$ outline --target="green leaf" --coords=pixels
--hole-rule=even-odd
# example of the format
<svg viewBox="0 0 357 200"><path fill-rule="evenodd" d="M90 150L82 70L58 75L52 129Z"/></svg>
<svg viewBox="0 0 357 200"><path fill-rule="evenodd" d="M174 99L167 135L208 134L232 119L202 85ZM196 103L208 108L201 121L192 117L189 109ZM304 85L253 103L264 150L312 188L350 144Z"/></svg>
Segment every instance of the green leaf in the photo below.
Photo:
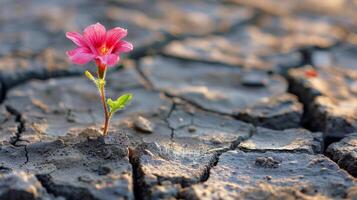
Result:
<svg viewBox="0 0 357 200"><path fill-rule="evenodd" d="M128 93L129 94L125 94L119 97L114 101L113 100L109 98L107 101L108 107L109 105L110 111L111 113L115 113L116 111L124 109L127 104L132 100L133 95Z"/></svg>

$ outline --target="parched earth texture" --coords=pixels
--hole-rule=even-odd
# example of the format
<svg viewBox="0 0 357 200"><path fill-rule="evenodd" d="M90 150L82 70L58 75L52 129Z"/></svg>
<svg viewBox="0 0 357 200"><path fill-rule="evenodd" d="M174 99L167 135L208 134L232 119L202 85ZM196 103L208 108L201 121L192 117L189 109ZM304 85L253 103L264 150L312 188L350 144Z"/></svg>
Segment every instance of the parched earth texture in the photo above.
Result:
<svg viewBox="0 0 357 200"><path fill-rule="evenodd" d="M311 0L221 0L110 0L106 1L84 0L59 1L51 0L0 0L0 200L83 199L95 200L130 199L330 199L357 199L357 2L352 0L333 0L329 1ZM132 103L113 118L109 135L102 136L100 130L103 117L96 88L83 76L84 69L95 70L94 64L83 67L71 65L64 52L74 46L65 36L65 31L81 31L86 25L99 22L109 27L120 26L129 29L127 40L135 45L134 51L122 57L121 64L108 71L107 94L111 97L127 92L135 94Z"/></svg>

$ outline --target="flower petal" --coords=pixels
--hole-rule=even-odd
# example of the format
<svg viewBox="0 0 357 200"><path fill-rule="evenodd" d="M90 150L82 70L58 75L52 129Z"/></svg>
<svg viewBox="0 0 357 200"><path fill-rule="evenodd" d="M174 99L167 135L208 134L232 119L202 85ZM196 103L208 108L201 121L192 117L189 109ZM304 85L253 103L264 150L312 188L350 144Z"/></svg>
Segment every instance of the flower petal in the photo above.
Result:
<svg viewBox="0 0 357 200"><path fill-rule="evenodd" d="M121 39L127 35L127 30L119 27L117 27L108 31L106 37L106 44L108 48L111 48L115 46L119 41Z"/></svg>
<svg viewBox="0 0 357 200"><path fill-rule="evenodd" d="M111 66L115 65L119 62L119 58L120 59L118 55L114 54L107 54L109 55L99 56L99 58L103 64L108 65L106 66Z"/></svg>
<svg viewBox="0 0 357 200"><path fill-rule="evenodd" d="M91 25L84 29L83 36L84 38L87 42L93 52L93 53L98 51L97 50L98 48L103 46L105 42L106 36L106 30L104 26L99 23L98 23Z"/></svg>
<svg viewBox="0 0 357 200"><path fill-rule="evenodd" d="M91 51L88 48L80 47L73 50L67 51L66 53L71 61L72 62L75 64L77 64L81 65L85 64L89 62L95 58L95 54L94 56Z"/></svg>
<svg viewBox="0 0 357 200"><path fill-rule="evenodd" d="M77 45L81 47L83 47L87 46L87 45L82 35L76 32L67 32L66 35L67 38L71 40Z"/></svg>
<svg viewBox="0 0 357 200"><path fill-rule="evenodd" d="M118 54L124 52L128 52L132 50L133 50L133 45L130 43L126 41L119 41L116 45L112 52L116 54Z"/></svg>

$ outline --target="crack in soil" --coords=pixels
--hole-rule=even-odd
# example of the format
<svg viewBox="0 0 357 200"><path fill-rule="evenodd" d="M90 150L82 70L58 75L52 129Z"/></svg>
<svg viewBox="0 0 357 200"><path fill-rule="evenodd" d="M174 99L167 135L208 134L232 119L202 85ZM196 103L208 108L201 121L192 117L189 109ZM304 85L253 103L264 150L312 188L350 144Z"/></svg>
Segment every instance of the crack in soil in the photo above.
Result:
<svg viewBox="0 0 357 200"><path fill-rule="evenodd" d="M18 125L17 126L17 132L15 133L15 137L11 138L9 142L12 145L16 147L24 147L26 161L22 164L25 165L29 162L29 158L27 149L27 145L21 144L17 144L17 142L22 141L29 142L21 139L21 135L25 129L25 121L23 118L21 113L17 110L11 106L7 105L5 107L8 112L12 115L15 116L15 121Z"/></svg>
<svg viewBox="0 0 357 200"><path fill-rule="evenodd" d="M211 160L214 161L210 163L205 172L203 177L201 177L201 179L199 183L195 183L190 185L186 187L182 187L178 193L178 197L181 197L183 192L185 188L190 187L194 185L201 184L209 180L211 169L214 167L219 163L219 159L222 154L227 152L231 150L235 150L241 142L242 142L251 138L256 132L256 127L254 126L252 131L248 137L246 138L240 138L232 142L229 148L225 148L213 149L212 152L213 150L216 154L214 155L214 159Z"/></svg>
<svg viewBox="0 0 357 200"><path fill-rule="evenodd" d="M43 80L53 78L76 76L82 75L82 71L75 70L70 72L62 70L55 71L39 70L29 70L29 71L13 74L12 77L6 79L2 76L0 76L0 104L6 99L6 94L9 90L17 85L25 83L33 79L39 79ZM139 59L150 54L147 50L152 49L158 51L157 55L161 55L172 58L204 63L213 63L208 61L181 58L176 56L168 55L162 52L162 48L170 42L174 40L183 40L189 37L195 37L197 36L188 35L177 37L170 34L166 34L165 39L161 41L143 47L132 53L128 58L133 59L137 63ZM129 161L132 166L133 174L132 173L133 181L134 195L136 200L144 199L146 191L152 186L145 185L142 180L144 177L144 173L140 168L140 164L134 150L130 148L129 151ZM248 138L240 138L232 142L229 148L213 149L210 151L215 153L214 157L203 174L198 183L189 184L185 183L180 183L182 189L197 184L205 182L209 179L211 169L218 164L220 156L227 151L236 149L239 143L248 139L255 133L255 126L253 131ZM26 159L24 165L29 162L29 158L27 149L27 145L18 145L17 143L24 140L21 139L21 135L25 129L25 121L22 116L21 112L12 107L7 105L6 108L9 113L15 116L15 121L18 125L17 128L16 137L9 142L14 146L19 147L24 147ZM138 73L145 81L150 90L157 91L172 99L177 98L194 107L207 112L226 116L233 117L233 115L210 110L182 97L169 94L166 92L155 89L153 85L137 64L136 65L135 69ZM42 185L48 193L57 196L61 195L58 191L64 188L53 190L55 186L51 180L51 178L48 174L44 175L36 174L36 178L40 181ZM248 23L255 23L261 17L262 13L256 12L254 8L254 17L234 25L226 32L214 32L203 35L203 36L225 34L231 32ZM303 56L303 61L302 65L308 64L313 65L312 60L312 54L317 48L307 48L298 50ZM171 138L173 138L176 130L188 126L186 125L176 128L172 128L168 120L173 112L176 108L177 104L173 102L169 112L165 119L164 119L171 131ZM339 42L325 49L329 49L339 45ZM304 116L307 112L307 105L304 104ZM325 143L337 142L334 140L329 142L324 138ZM193 125L193 114L191 114L191 125ZM298 95L300 103L302 97ZM71 196L64 196L70 199L71 199ZM297 95L290 91L289 91L287 92ZM289 81L289 88L291 83ZM0 172L2 169L0 166ZM78 188L72 188L73 190ZM223 64L229 66L228 64ZM308 127L303 127L309 129ZM234 67L238 66L230 66Z"/></svg>
<svg viewBox="0 0 357 200"><path fill-rule="evenodd" d="M0 74L0 103L2 103L6 98L7 93L13 88L18 85L25 84L29 81L34 80L32 79L45 80L52 78L69 77L74 76L78 76L82 74L82 71L78 69L68 70L69 69L57 70L51 70L47 69L43 68L45 69L32 69L23 71L19 71L12 73L8 73Z"/></svg>
<svg viewBox="0 0 357 200"><path fill-rule="evenodd" d="M144 187L142 187L142 181L138 181L141 179L139 171L139 164L137 159L139 158L135 157L135 149L129 148L129 162L132 166L132 176L133 180L134 198L137 200L141 200L143 199L144 191Z"/></svg>
<svg viewBox="0 0 357 200"><path fill-rule="evenodd" d="M164 94L166 97L171 98L176 98L181 100L189 105L199 109L206 112L216 114L223 116L233 117L234 119L234 115L212 110L205 108L198 104L194 102L183 97L177 95L173 95L165 91L161 91L156 89L153 90L159 92L160 92Z"/></svg>
<svg viewBox="0 0 357 200"><path fill-rule="evenodd" d="M61 185L55 184L52 180L51 176L48 174L35 174L36 177L47 192L48 193L53 195L56 197L66 197L64 198L70 200L81 199L85 199L92 200L97 199L85 188L81 188L69 185Z"/></svg>
<svg viewBox="0 0 357 200"><path fill-rule="evenodd" d="M173 100L172 103L172 104L170 109L167 115L164 119L164 120L168 127L171 131L171 139L173 139L174 135L174 133L175 129L171 126L168 120L171 116L173 112L176 108L176 104Z"/></svg>
<svg viewBox="0 0 357 200"><path fill-rule="evenodd" d="M231 142L230 146L227 148L220 148L212 149L207 152L208 154L212 153L213 157L208 164L204 170L203 174L199 177L198 182L193 182L189 180L185 180L184 178L179 179L173 178L162 177L157 175L154 175L159 182L152 185L147 185L144 180L145 178L145 174L141 167L140 161L140 157L137 149L130 149L129 152L130 163L131 163L133 170L134 185L134 189L135 199L140 200L145 199L150 193L150 188L155 187L153 186L159 185L164 181L168 181L172 184L179 184L180 188L175 198L179 198L183 190L188 187L206 182L209 178L211 169L218 164L220 156L227 151L236 149L239 144L243 141L247 140L253 136L256 131L255 126L252 131L247 138L239 138L236 140ZM170 126L167 120L171 115L176 108L177 104L173 103L169 113L165 119L166 123ZM193 116L191 119L191 124L193 124ZM175 132L178 128L174 129L171 127Z"/></svg>
<svg viewBox="0 0 357 200"><path fill-rule="evenodd" d="M137 59L135 62L135 66L134 68L135 70L144 82L145 83L144 86L147 89L155 91L154 85L152 83L144 73L139 66L139 62Z"/></svg>
<svg viewBox="0 0 357 200"><path fill-rule="evenodd" d="M163 37L165 38L160 41L156 41L150 44L148 44L139 48L138 48L133 52L128 55L128 57L129 59L138 60L143 57L154 54L155 53L158 51L159 51L165 46L171 42L175 40L181 40L184 38L179 37L166 33L164 33Z"/></svg>
<svg viewBox="0 0 357 200"><path fill-rule="evenodd" d="M0 104L5 100L6 92L5 86L3 82L3 79L0 73Z"/></svg>
<svg viewBox="0 0 357 200"><path fill-rule="evenodd" d="M221 31L214 31L201 35L184 34L180 36L174 35L167 32L164 33L164 38L162 41L158 41L138 49L134 52L129 55L128 58L135 60L135 69L146 83L150 89L155 89L153 85L147 76L143 72L138 65L140 58L154 54L155 51L156 55L160 55L177 59L186 60L195 62L208 63L212 63L212 62L201 60L188 59L165 54L163 51L163 47L174 41L183 41L188 38L199 38L208 36L212 35L216 35L216 36L228 34L243 26L251 23L255 24L262 17L260 13L254 10L254 15L250 18L232 25L229 30ZM219 64L226 65L232 67L238 67L235 65L231 65L224 63L216 62ZM149 53L148 50L152 50ZM244 66L239 66L242 67Z"/></svg>
<svg viewBox="0 0 357 200"><path fill-rule="evenodd" d="M48 194L52 194L52 195L56 196L50 188L49 189L48 179L45 179L47 178L45 177L49 175L35 174L36 179L40 182L42 186Z"/></svg>
<svg viewBox="0 0 357 200"><path fill-rule="evenodd" d="M303 113L302 117L300 121L300 126L312 132L316 131L310 127L309 120L311 114L309 108L309 104L312 100L316 98L316 96L313 96L311 100L306 101L304 97L299 92L294 90L294 87L295 89L297 83L286 75L282 76L287 80L288 84L288 92L298 97L298 101L303 105ZM339 46L342 44L342 41L337 41L336 43L330 46L325 48L321 48L313 47L300 49L300 51L303 56L303 63L302 67L305 65L309 65L313 67L314 68L318 67L314 65L312 58L314 51L319 50L330 50ZM333 143L338 142L344 138L331 137L325 138L327 137L323 137L323 142L322 140L323 145L322 154L328 157L330 157L326 152L327 148ZM338 166L338 163L331 159L331 161L335 162ZM345 40L346 38L342 39ZM324 132L323 135L325 135Z"/></svg>
<svg viewBox="0 0 357 200"><path fill-rule="evenodd" d="M22 165L26 165L29 161L29 157L27 147L27 145L23 145L24 147L26 160L24 164Z"/></svg>
<svg viewBox="0 0 357 200"><path fill-rule="evenodd" d="M21 138L20 139L22 133L25 129L25 121L24 121L21 113L17 110L11 106L7 105L5 107L8 112L12 115L15 116L15 121L18 125L17 126L17 131L14 138L9 141L9 143L15 146L18 144L15 144L19 141L22 141Z"/></svg>
<svg viewBox="0 0 357 200"><path fill-rule="evenodd" d="M196 183L192 183L188 180L185 180L184 178L177 180L173 178L162 177L157 175L153 175L157 178L158 183L151 185L147 185L144 180L145 179L145 175L141 167L140 166L139 156L137 154L136 150L130 149L129 154L130 162L132 166L133 170L134 186L134 195L136 200L148 199L147 198L149 194L150 196L150 188L160 184L165 181L169 181L171 185L172 184L179 184L181 188L179 189L181 190L192 185L197 184L204 182L208 179L210 170L213 165L217 162L218 156L215 155L211 160L209 164L204 171L203 175L197 180L200 182ZM179 190L178 193L176 197L179 197L178 196L180 192Z"/></svg>

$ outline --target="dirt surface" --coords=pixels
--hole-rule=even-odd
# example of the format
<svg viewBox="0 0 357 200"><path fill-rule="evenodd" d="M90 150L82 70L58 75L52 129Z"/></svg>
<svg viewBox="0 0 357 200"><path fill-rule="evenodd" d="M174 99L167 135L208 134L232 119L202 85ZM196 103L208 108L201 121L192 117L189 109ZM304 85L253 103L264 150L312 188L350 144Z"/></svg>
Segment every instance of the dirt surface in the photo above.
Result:
<svg viewBox="0 0 357 200"><path fill-rule="evenodd" d="M356 155L357 157L357 135L356 133L352 133L340 141L329 146L327 150L327 154L329 154L332 159L338 163L341 167L345 169L349 172L354 176L356 177L357 176L356 172L357 166L356 159L357 161Z"/></svg>
<svg viewBox="0 0 357 200"><path fill-rule="evenodd" d="M186 0L116 0L102 1L88 0L54 1L30 0L26 1L2 0L0 4L0 199L12 200L145 199L357 199L356 163L357 99L357 3L352 0L319 1L315 0L288 1L274 0L226 0L222 1ZM83 67L71 65L65 54L73 45L65 36L66 31L80 31L88 25L99 21L107 27L120 26L129 29L127 40L134 44L134 52L122 56L120 65L110 69L107 76L107 95L112 98L127 91L135 95L131 104L112 119L108 137L100 134L103 116L96 88L83 75L84 70L96 70L93 64Z"/></svg>

